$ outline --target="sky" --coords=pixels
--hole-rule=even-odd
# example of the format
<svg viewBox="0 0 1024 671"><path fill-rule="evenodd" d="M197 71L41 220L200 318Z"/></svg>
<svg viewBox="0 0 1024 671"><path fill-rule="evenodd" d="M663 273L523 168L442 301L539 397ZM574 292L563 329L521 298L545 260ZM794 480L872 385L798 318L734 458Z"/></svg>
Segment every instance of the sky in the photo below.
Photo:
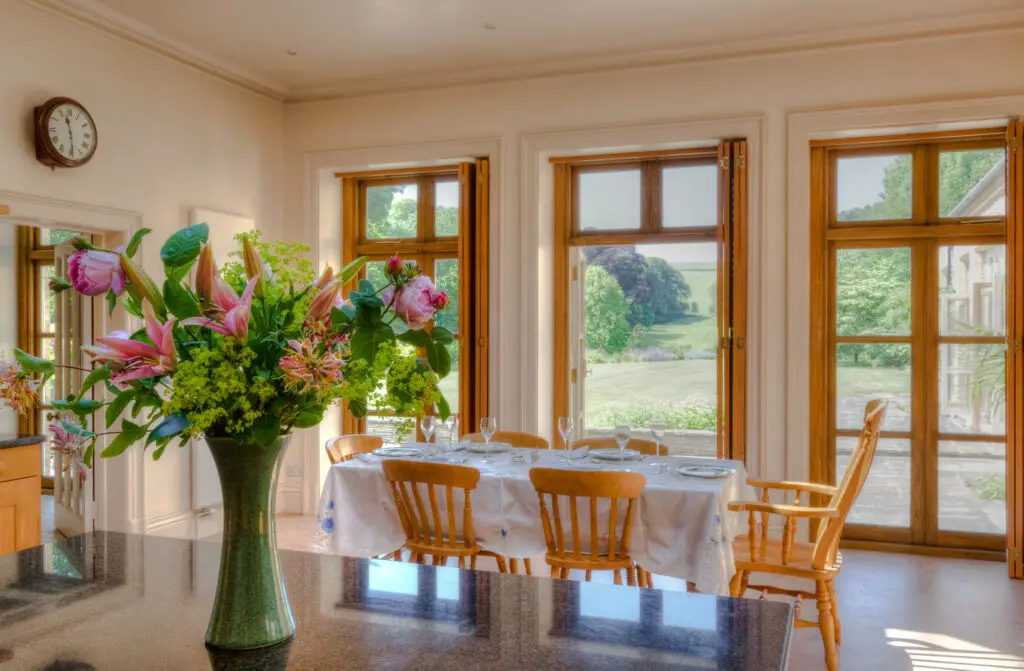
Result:
<svg viewBox="0 0 1024 671"><path fill-rule="evenodd" d="M883 181L886 167L894 162L896 157L890 155L847 158L840 160L838 164L837 195L837 213L879 202L884 191Z"/></svg>

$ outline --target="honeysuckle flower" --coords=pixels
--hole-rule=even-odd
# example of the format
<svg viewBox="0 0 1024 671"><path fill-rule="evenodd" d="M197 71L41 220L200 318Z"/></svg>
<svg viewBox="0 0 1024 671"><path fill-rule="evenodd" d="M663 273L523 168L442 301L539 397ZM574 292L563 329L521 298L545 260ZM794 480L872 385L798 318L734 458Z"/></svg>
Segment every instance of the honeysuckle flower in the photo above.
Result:
<svg viewBox="0 0 1024 671"><path fill-rule="evenodd" d="M38 393L40 381L32 378L22 370L20 364L14 363L0 362L0 397L4 403L18 414L26 414L39 404Z"/></svg>
<svg viewBox="0 0 1024 671"><path fill-rule="evenodd" d="M280 366L284 375L286 387L300 393L311 391L326 392L331 386L342 383L344 361L338 352L324 347L316 340L307 337L302 340L289 340L288 354L280 359Z"/></svg>
<svg viewBox="0 0 1024 671"><path fill-rule="evenodd" d="M404 264L402 260L397 256L391 256L386 263L385 270L386 274L391 277L396 277L403 272Z"/></svg>
<svg viewBox="0 0 1024 671"><path fill-rule="evenodd" d="M212 300L214 286L216 279L218 279L216 263L213 257L211 243L205 243L202 247L196 264L195 285L195 291L202 304L209 304Z"/></svg>
<svg viewBox="0 0 1024 671"><path fill-rule="evenodd" d="M50 438L51 446L54 451L67 455L75 453L79 445L80 437L65 428L63 424L58 422L52 422L48 427Z"/></svg>
<svg viewBox="0 0 1024 671"><path fill-rule="evenodd" d="M390 305L396 314L412 329L416 330L424 328L433 318L436 311L435 300L439 300L439 292L429 278L424 275L418 275L405 284L396 289L389 287L383 291L381 297L386 305Z"/></svg>
<svg viewBox="0 0 1024 671"><path fill-rule="evenodd" d="M95 249L82 249L72 254L68 259L68 273L71 284L78 293L89 296L99 296L112 289L119 296L125 289L125 275L120 259L118 250L114 252Z"/></svg>
<svg viewBox="0 0 1024 671"><path fill-rule="evenodd" d="M132 261L124 252L119 255L120 265L126 281L132 288L141 300L152 305L156 313L162 317L166 316L167 312L162 293L155 283L144 270Z"/></svg>
<svg viewBox="0 0 1024 671"><path fill-rule="evenodd" d="M116 331L104 337L97 338L98 345L82 347L97 363L111 363L115 372L110 379L115 384L122 385L131 380L164 376L174 371L177 360L172 330L175 322L174 316L162 324L157 317L151 304L144 303L143 308L145 315L147 335L153 344L130 339L126 332Z"/></svg>
<svg viewBox="0 0 1024 671"><path fill-rule="evenodd" d="M228 284L219 277L215 279L212 300L217 312L212 316L194 317L183 320L181 324L202 326L222 335L233 337L243 342L247 341L248 335L248 327L253 297L259 276L249 280L240 299L234 292Z"/></svg>

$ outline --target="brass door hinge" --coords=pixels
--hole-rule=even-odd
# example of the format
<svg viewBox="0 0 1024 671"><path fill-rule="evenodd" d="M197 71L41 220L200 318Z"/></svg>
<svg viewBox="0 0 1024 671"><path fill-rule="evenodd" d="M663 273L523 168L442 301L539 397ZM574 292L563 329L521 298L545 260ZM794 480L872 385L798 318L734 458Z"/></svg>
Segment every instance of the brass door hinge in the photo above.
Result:
<svg viewBox="0 0 1024 671"><path fill-rule="evenodd" d="M570 380L572 384L576 384L578 380L577 369L578 368L572 368L570 372Z"/></svg>
<svg viewBox="0 0 1024 671"><path fill-rule="evenodd" d="M574 281L578 281L578 266L574 265L571 270L571 281L576 282Z"/></svg>
<svg viewBox="0 0 1024 671"><path fill-rule="evenodd" d="M743 170L741 169L745 169L745 154L740 154L742 155L737 156L737 168Z"/></svg>
<svg viewBox="0 0 1024 671"><path fill-rule="evenodd" d="M721 158L719 162L722 170L729 170L731 165L731 159L727 156Z"/></svg>

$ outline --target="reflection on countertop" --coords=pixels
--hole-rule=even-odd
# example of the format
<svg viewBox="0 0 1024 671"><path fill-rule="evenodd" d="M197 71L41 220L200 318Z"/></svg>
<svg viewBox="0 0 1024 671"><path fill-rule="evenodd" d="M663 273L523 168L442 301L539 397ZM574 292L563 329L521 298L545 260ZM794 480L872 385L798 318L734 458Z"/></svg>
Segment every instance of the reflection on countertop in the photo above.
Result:
<svg viewBox="0 0 1024 671"><path fill-rule="evenodd" d="M44 669L58 661L82 663L98 669L328 669L332 668L499 669L705 669L761 671L786 668L792 611L788 604L462 570L451 568L281 551L281 561L298 634L292 643L243 655L208 656L203 640L218 572L220 544L98 532L0 558L0 651L10 653L4 669Z"/></svg>
<svg viewBox="0 0 1024 671"><path fill-rule="evenodd" d="M35 445L44 442L45 438L41 435L7 434L0 434L0 449L4 449L29 445Z"/></svg>

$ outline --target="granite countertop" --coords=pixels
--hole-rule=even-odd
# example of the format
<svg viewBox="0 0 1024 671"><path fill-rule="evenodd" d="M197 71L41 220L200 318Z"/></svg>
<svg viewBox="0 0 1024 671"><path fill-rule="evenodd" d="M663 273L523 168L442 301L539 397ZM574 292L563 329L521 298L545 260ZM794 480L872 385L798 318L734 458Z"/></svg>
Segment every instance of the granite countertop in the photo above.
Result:
<svg viewBox="0 0 1024 671"><path fill-rule="evenodd" d="M219 543L98 532L0 557L0 666L3 670L68 671L175 669L413 669L474 671L480 669L587 669L717 669L721 671L762 671L786 669L792 621L790 604L493 573L383 561L282 551L280 556L297 631L293 642L251 653L209 656L203 643L218 572L220 547Z"/></svg>
<svg viewBox="0 0 1024 671"><path fill-rule="evenodd" d="M42 435L20 435L5 434L0 436L0 449L4 449L43 443L46 438Z"/></svg>

